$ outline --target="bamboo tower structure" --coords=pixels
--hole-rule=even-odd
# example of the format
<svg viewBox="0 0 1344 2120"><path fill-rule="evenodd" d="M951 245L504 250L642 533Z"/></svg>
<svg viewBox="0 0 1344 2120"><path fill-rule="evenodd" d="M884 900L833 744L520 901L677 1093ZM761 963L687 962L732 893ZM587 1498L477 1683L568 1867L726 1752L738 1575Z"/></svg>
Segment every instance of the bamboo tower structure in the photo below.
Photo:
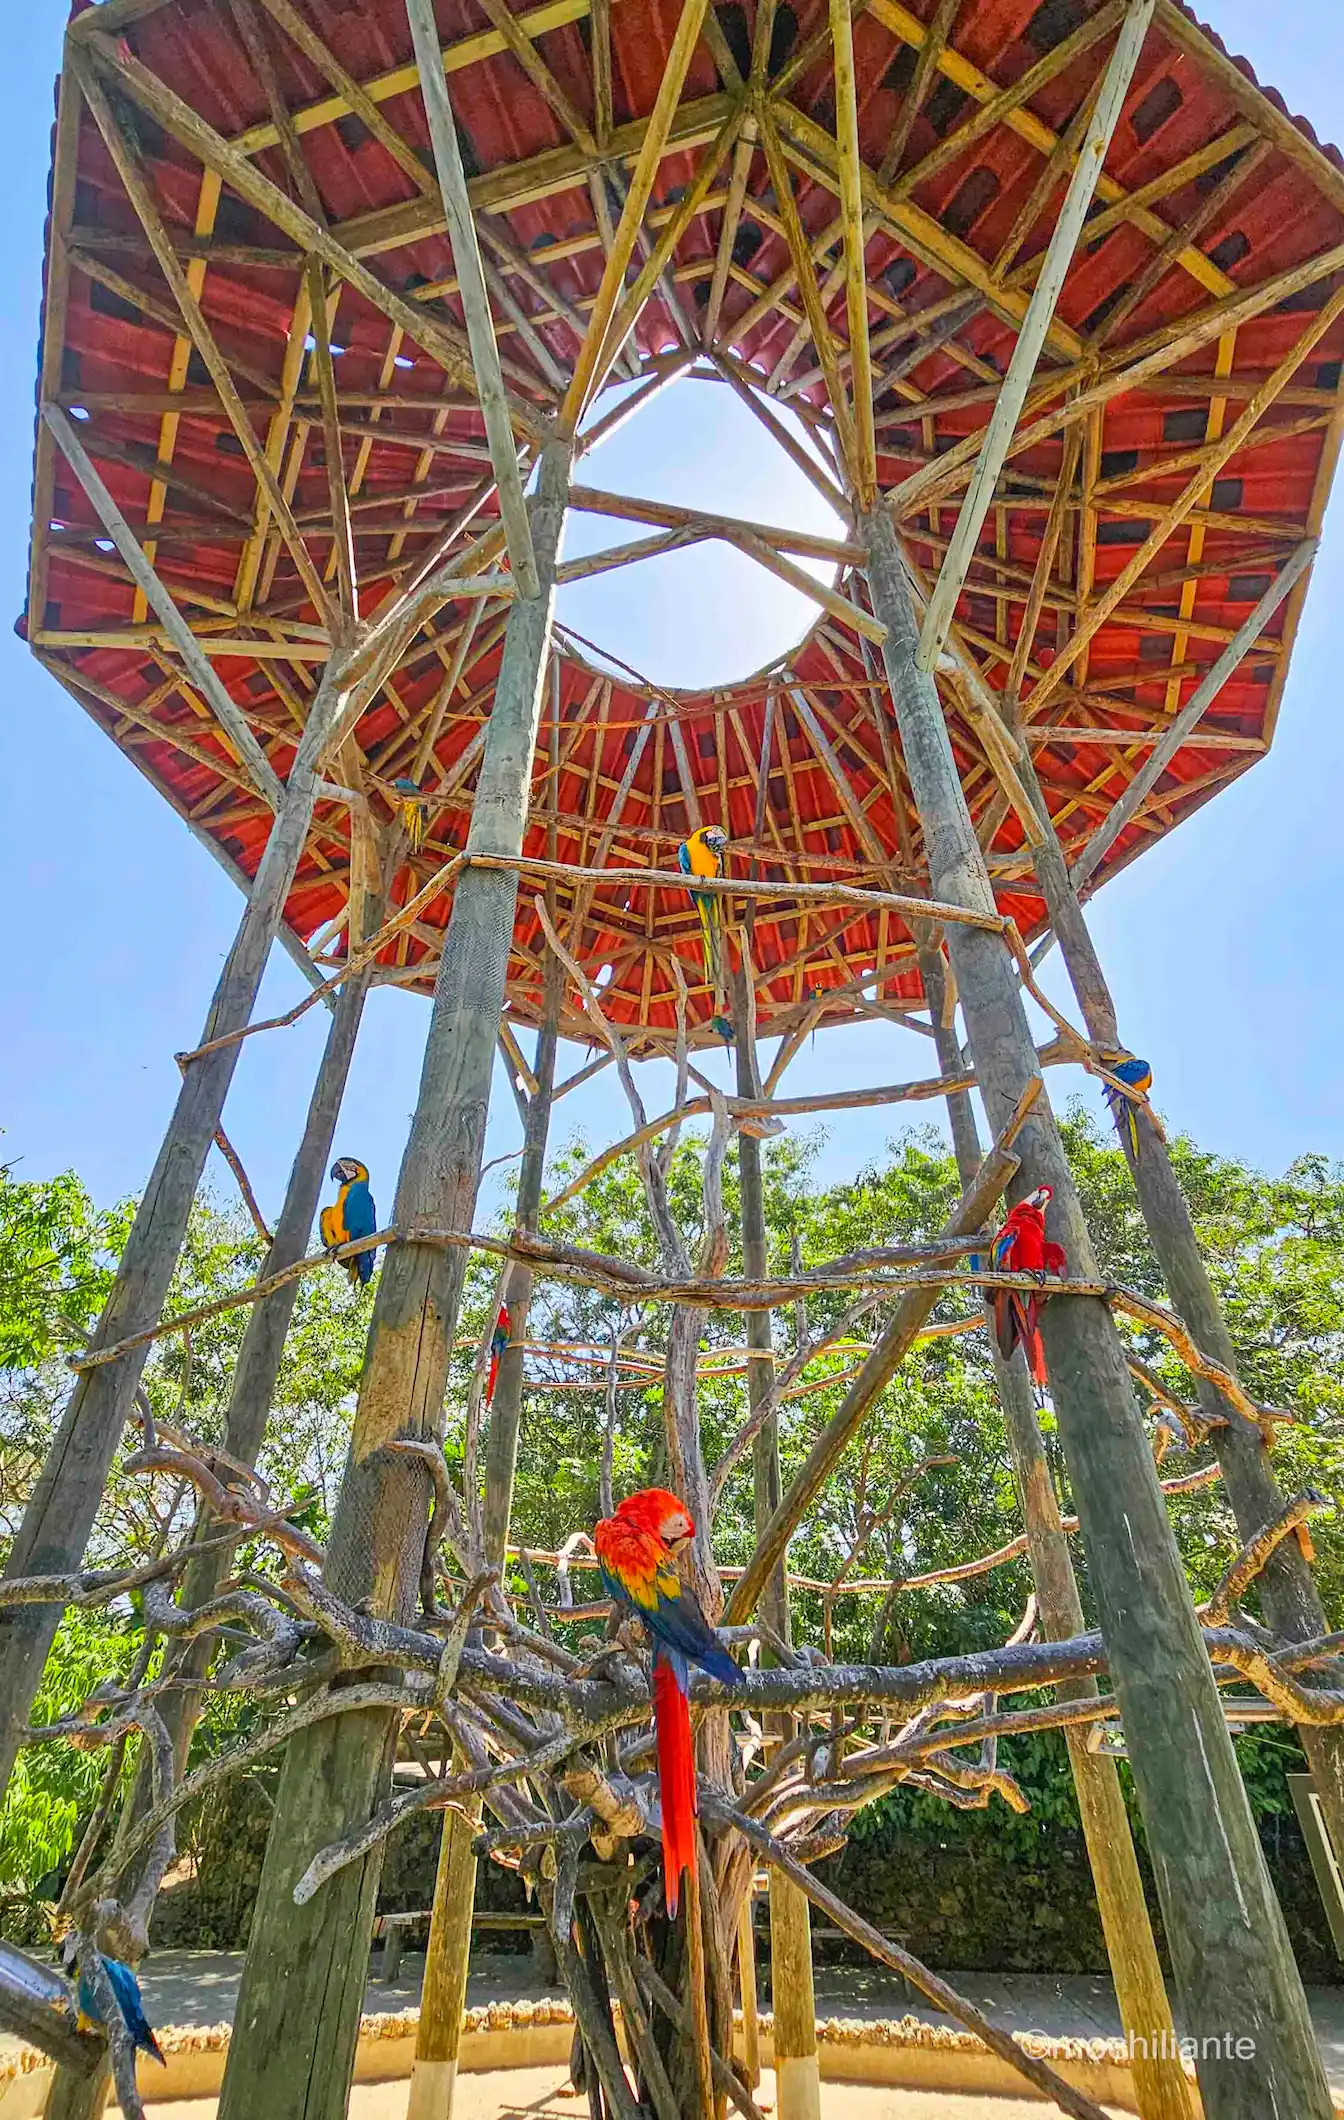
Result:
<svg viewBox="0 0 1344 2120"><path fill-rule="evenodd" d="M769 1865L781 2113L819 2112L808 1902L904 1970L911 1966L811 1875L840 1817L926 1757L945 1787L993 1787L998 1694L1053 1686L1055 1702L1002 1725L1066 1728L1126 2026L1153 2035L1172 2022L1113 1769L1077 1733L1118 1714L1142 1803L1183 2019L1195 2037L1237 2027L1255 2058L1198 2065L1209 2120L1331 2110L1299 1982L1237 1770L1217 1685L1248 1677L1301 1730L1326 1815L1344 1849L1344 1707L1310 1676L1329 1631L1297 1533L1311 1504L1275 1482L1270 1416L1249 1399L1151 1106L1113 1073L1126 1048L1082 910L1095 889L1262 756L1272 740L1344 425L1344 165L1176 0L540 0L110 0L71 8L54 135L26 635L41 664L130 757L240 886L244 912L108 1302L0 1585L0 1775L9 1775L65 1601L88 1593L83 1548L161 1316L208 1153L276 942L334 1011L326 1053L235 1381L224 1456L146 1432L143 1468L190 1468L203 1517L148 1613L182 1662L175 1721L129 1695L104 1727L141 1731L146 1774L97 1918L134 1956L166 1861L209 1639L183 1615L223 1604L260 1635L245 1681L289 1702L284 1767L221 2108L228 2120L345 2111L397 1736L409 1711L440 1717L455 1764L425 1796L447 1807L411 2114L451 2111L477 1856L533 1848L596 2111L704 2114L750 2094L727 2066L737 1951L757 1857ZM620 1732L647 1715L645 1678L530 1630L503 1590L530 1291L548 1273L669 1309L667 1460L700 1528L689 1573L707 1609L757 1644L745 1691L801 1825L772 1832L753 1810L722 1687L698 1688L703 1857L689 1920L627 1914L651 1820ZM979 1259L1000 1205L1047 1183L1068 1263L1041 1328L1100 1628L1087 1635L1021 1356L998 1369L1046 1640L908 1673L808 1664L790 1644L787 1545L946 1289L1003 1284ZM346 1477L325 1554L248 1487L365 994L378 981L433 994L420 1096L388 1231ZM795 1113L946 1097L965 1193L940 1243L770 1275L757 1140ZM691 695L643 684L556 625L559 586L715 539L804 591L817 617L795 649L746 681ZM834 538L587 486L583 457L656 394L689 378L737 396L837 513ZM1245 1549L1210 1608L1193 1611L1114 1311L1166 1330L1190 1369ZM604 1065L628 1097L635 1154L662 1254L656 1274L549 1240L542 1178L553 1099ZM1103 1283L1049 1107L1042 1068L1067 1062L1106 1080L1174 1312ZM886 1302L872 1350L787 1491L780 1486L772 1309L841 1286ZM701 1321L744 1312L758 1545L731 1588L711 1548L722 1468L706 1468L694 1406ZM454 1492L441 1447L445 1382L471 1246L500 1256L511 1328L478 1491ZM786 1099L781 1077L813 1030L875 1017L929 1033L938 1071L885 1089ZM513 1236L472 1231L496 1050L517 1085L526 1151ZM731 995L709 982L676 848L702 824L725 830ZM679 1227L664 1182L678 1127L709 1115L701 1234ZM228 1574L241 1525L280 1544L288 1604L264 1618ZM969 1784L919 1719L953 1696L983 1699L986 1752ZM1097 2110L917 1965L912 1975L1074 2114ZM1180 2067L1156 2060L1136 2077L1146 2120L1189 2114ZM738 1136L743 1275L729 1276L721 1164ZM563 557L573 511L635 527L593 557ZM1083 1021L1044 1001L1032 961L1058 943ZM632 1066L675 1059L676 1109L650 1119ZM721 1037L731 1016L737 1093L726 1097L696 1063ZM94 2097L65 2041L65 2114ZM578 1076L555 1082L560 1039L593 1048ZM1057 1035L1038 1053L1022 995L1044 1005ZM444 1549L459 1589L448 1616L433 1600ZM830 1756L806 1733L854 1715ZM872 1734L911 1715L892 1760ZM1257 1581L1264 1625L1235 1610Z"/></svg>

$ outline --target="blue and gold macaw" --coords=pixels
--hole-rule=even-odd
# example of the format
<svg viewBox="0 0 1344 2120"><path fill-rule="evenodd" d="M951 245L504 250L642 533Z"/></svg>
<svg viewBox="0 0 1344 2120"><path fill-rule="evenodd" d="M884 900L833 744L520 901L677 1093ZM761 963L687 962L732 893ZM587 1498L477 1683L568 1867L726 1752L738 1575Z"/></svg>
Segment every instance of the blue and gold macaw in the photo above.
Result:
<svg viewBox="0 0 1344 2120"><path fill-rule="evenodd" d="M706 978L716 999L721 998L725 990L723 946L723 909L721 900L716 894L698 893L692 888L691 894L701 922ZM724 872L724 857L728 843L727 835L720 826L709 825L695 829L679 847L678 862L681 872L689 877L720 878Z"/></svg>
<svg viewBox="0 0 1344 2120"><path fill-rule="evenodd" d="M335 1203L323 1209L320 1218L320 1230L324 1246L331 1247L372 1235L378 1228L376 1210L368 1185L369 1173L366 1166L354 1158L342 1157L333 1164L330 1175L340 1188ZM373 1276L375 1255L374 1250L367 1250L342 1261L354 1285L368 1285Z"/></svg>
<svg viewBox="0 0 1344 2120"><path fill-rule="evenodd" d="M428 799L416 781L407 777L399 777L392 782L400 801L400 818L406 833L410 850L417 853L423 846L427 830Z"/></svg>
<svg viewBox="0 0 1344 2120"><path fill-rule="evenodd" d="M139 1984L135 1972L124 1962L100 1953L101 1962L111 1984L116 2001L135 2049L149 2053L166 2068L166 2058L145 2015ZM80 1971L77 1989L78 2027L83 2032L103 2024L103 2020L96 1996L86 1974ZM63 1958L67 1969L73 1970L76 1954L75 1938L72 1932L66 1937L63 1947Z"/></svg>
<svg viewBox="0 0 1344 2120"><path fill-rule="evenodd" d="M1103 1062L1108 1072L1130 1087L1145 1095L1152 1087L1153 1077L1150 1063L1122 1049L1116 1053L1102 1054ZM1140 1140L1134 1105L1110 1084L1102 1085L1117 1126L1125 1129L1133 1155L1137 1158L1140 1152Z"/></svg>

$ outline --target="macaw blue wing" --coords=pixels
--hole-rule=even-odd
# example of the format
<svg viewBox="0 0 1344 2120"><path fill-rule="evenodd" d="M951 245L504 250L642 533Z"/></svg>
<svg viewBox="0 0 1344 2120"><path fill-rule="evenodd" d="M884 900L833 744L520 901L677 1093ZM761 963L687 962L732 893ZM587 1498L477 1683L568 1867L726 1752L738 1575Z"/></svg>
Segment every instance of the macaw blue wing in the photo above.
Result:
<svg viewBox="0 0 1344 2120"><path fill-rule="evenodd" d="M165 2058L145 2015L138 1981L132 1968L123 1962L103 1955L102 1961L124 2021L136 2049L148 2052L166 2066ZM94 2023L103 2021L86 1975L81 1975L78 1996L80 2012Z"/></svg>
<svg viewBox="0 0 1344 2120"><path fill-rule="evenodd" d="M376 1210L368 1184L360 1179L350 1184L345 1193L344 1202L344 1220L349 1240L370 1236L378 1227Z"/></svg>
<svg viewBox="0 0 1344 2120"><path fill-rule="evenodd" d="M683 842L679 845L677 855L678 865L681 873L688 875L693 873L690 851L687 843Z"/></svg>
<svg viewBox="0 0 1344 2120"><path fill-rule="evenodd" d="M351 1183L344 1191L344 1217L348 1240L371 1236L378 1228L376 1210L367 1181L358 1180ZM370 1250L353 1256L347 1263L361 1284L366 1286L371 1282L375 1266L375 1252Z"/></svg>

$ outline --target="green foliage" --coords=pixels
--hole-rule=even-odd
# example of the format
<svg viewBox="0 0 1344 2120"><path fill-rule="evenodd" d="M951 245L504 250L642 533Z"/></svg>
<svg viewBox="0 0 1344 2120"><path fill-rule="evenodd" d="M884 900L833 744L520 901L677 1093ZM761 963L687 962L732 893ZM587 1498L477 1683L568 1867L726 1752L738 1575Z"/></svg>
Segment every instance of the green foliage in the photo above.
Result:
<svg viewBox="0 0 1344 2120"><path fill-rule="evenodd" d="M107 1771L108 1754L102 1750L75 1750L65 1741L27 1747L19 1755L6 1804L0 1811L0 1901L54 1898L55 1876L72 1852L82 1821L93 1807ZM33 1712L34 1725L53 1722L75 1710L101 1682L126 1675L142 1642L139 1622L130 1617L119 1619L106 1612L71 1610L62 1621Z"/></svg>
<svg viewBox="0 0 1344 2120"><path fill-rule="evenodd" d="M900 1369L790 1549L791 1568L817 1585L796 1596L797 1632L841 1658L907 1660L1000 1643L1019 1621L1031 1583L1022 1559L956 1584L904 1589L905 1579L998 1551L1021 1530L1015 1486L983 1331L926 1339ZM1171 1146L1250 1389L1299 1416L1278 1442L1278 1476L1290 1492L1309 1480L1342 1500L1339 1443L1344 1406L1344 1170L1307 1156L1273 1179L1179 1139ZM615 1492L667 1477L661 1398L668 1315L554 1281L540 1283L529 1321L529 1340L570 1349L567 1359L530 1354L513 1530L530 1550L548 1552L597 1515L606 1417L605 1369L613 1335L623 1330L623 1369L612 1445ZM74 1176L27 1187L0 1173L0 1349L0 1529L12 1529L54 1432L70 1381L61 1356L93 1323L128 1213L98 1214ZM1054 1875L1063 1904L1077 1889L1078 1820L1063 1742L1049 1735L1005 1743L1002 1757L1031 1800L1021 1818L994 1797L985 1810L961 1811L912 1786L856 1818L850 1855L879 1895L879 1877L957 1862L1003 1897L986 1936L1027 1877ZM850 1183L817 1183L817 1137L792 1135L765 1145L763 1160L770 1261L774 1270L936 1233L959 1187L944 1138L932 1127L904 1133ZM306 1522L323 1537L344 1462L371 1300L325 1269L302 1280L260 1467L280 1500L308 1497ZM0 1893L32 1893L65 1859L101 1779L101 1757L56 1746L27 1752L0 1827ZM1064 1121L1066 1143L1106 1273L1159 1298L1165 1295L1123 1158L1110 1135L1077 1106ZM157 1419L208 1439L220 1438L245 1312L237 1310L155 1345L144 1378ZM657 1268L661 1263L644 1193L631 1161L606 1168L546 1224L555 1237ZM127 1480L117 1460L92 1542L97 1561L148 1556L184 1529L195 1499L169 1481ZM242 1285L255 1275L260 1247L241 1209L199 1202L168 1308L176 1310ZM780 1454L786 1483L838 1403L883 1315L876 1307L810 1367L780 1416ZM133 1658L139 1637L128 1616L83 1614L68 1618L39 1713L52 1717ZM701 1351L721 1354L725 1373L702 1380L698 1406L707 1463L715 1464L747 1414L741 1320L707 1313ZM498 1271L473 1258L446 1393L449 1454L462 1469L472 1365L497 1308ZM1169 1502L1194 1592L1205 1596L1238 1548L1234 1526L1217 1485ZM1262 1727L1238 1742L1262 1830L1293 1831L1285 1776L1299 1761L1291 1733ZM745 1561L754 1535L751 1451L725 1481L713 1530L722 1563ZM670 1201L693 1254L700 1230L702 1139L688 1131L668 1166ZM772 1318L776 1360L847 1317L845 1298L826 1294ZM1344 1602L1344 1533L1329 1516L1315 1523L1321 1591L1333 1616ZM216 1748L260 1710L214 1704L197 1736L197 1754ZM1137 1349L1183 1397L1193 1385L1160 1336L1134 1331ZM227 1837L222 1813L186 1823L204 1865L216 1862ZM553 1156L551 1189L588 1164L588 1147L575 1139ZM221 1887L208 1922L221 1938L242 1917L238 1892ZM1042 1418L1060 1503L1069 1507L1068 1477L1047 1410ZM738 1224L738 1172L731 1152L723 1176L729 1227ZM954 1328L966 1306L946 1298L934 1321ZM1074 1541L1081 1590L1088 1606L1086 1552ZM888 1593L847 1587L865 1578L898 1584Z"/></svg>
<svg viewBox="0 0 1344 2120"><path fill-rule="evenodd" d="M82 1342L102 1305L132 1211L126 1204L105 1212L97 1211L80 1180L70 1171L46 1181L16 1180L13 1166L0 1166L0 1370L29 1369Z"/></svg>

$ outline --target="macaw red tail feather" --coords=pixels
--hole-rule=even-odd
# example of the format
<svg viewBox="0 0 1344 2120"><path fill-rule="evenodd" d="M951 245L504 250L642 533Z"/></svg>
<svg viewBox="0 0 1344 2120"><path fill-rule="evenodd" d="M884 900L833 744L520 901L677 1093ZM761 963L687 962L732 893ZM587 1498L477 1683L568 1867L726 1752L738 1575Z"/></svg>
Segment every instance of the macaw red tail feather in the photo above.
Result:
<svg viewBox="0 0 1344 2120"><path fill-rule="evenodd" d="M1027 1328L1024 1334L1024 1346L1029 1369L1035 1383L1045 1389L1048 1381L1044 1351L1037 1324L1039 1304L1035 1296L1027 1300Z"/></svg>
<svg viewBox="0 0 1344 2120"><path fill-rule="evenodd" d="M485 1403L487 1408L492 1404L497 1378L500 1361L500 1354L494 1354L491 1359L488 1372L485 1396Z"/></svg>
<svg viewBox="0 0 1344 2120"><path fill-rule="evenodd" d="M1048 1382L1043 1348L1037 1327L1039 1304L1034 1296L1024 1298L1018 1290L998 1289L992 1296L999 1350L1005 1360L1010 1359L1016 1345L1021 1342L1031 1375L1038 1385L1045 1387Z"/></svg>
<svg viewBox="0 0 1344 2120"><path fill-rule="evenodd" d="M696 1862L698 1805L694 1751L688 1701L671 1666L661 1654L655 1660L653 1678L656 1742L661 1812L665 1895L669 1918L676 1919L682 1872L694 1872Z"/></svg>

